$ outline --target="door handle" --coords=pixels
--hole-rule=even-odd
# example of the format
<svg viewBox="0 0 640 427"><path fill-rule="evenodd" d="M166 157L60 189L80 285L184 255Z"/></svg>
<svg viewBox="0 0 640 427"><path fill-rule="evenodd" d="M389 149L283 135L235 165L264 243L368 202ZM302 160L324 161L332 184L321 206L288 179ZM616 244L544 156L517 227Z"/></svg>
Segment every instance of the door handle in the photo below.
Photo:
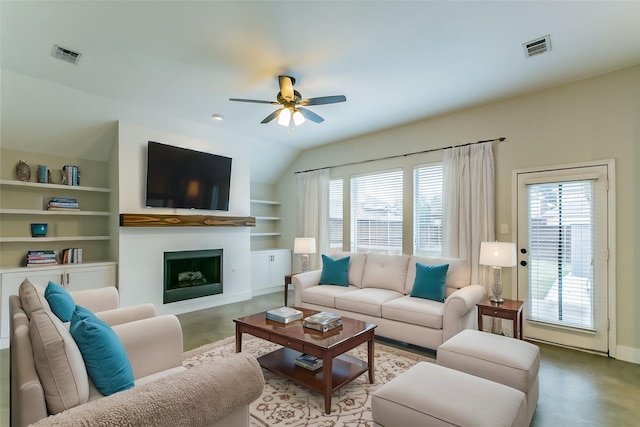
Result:
<svg viewBox="0 0 640 427"><path fill-rule="evenodd" d="M525 266L527 266L527 261L523 260L521 262L520 260L520 265L524 267Z"/></svg>
<svg viewBox="0 0 640 427"><path fill-rule="evenodd" d="M520 251L522 254L526 254L527 252L528 251L524 248L521 248Z"/></svg>

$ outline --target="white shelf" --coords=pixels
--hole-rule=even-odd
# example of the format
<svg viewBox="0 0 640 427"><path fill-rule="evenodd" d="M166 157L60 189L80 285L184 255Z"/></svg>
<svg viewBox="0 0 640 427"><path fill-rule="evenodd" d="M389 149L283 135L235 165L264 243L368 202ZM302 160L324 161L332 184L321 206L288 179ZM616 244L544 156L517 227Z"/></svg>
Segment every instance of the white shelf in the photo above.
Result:
<svg viewBox="0 0 640 427"><path fill-rule="evenodd" d="M282 234L278 232L266 232L264 233L250 233L250 236L253 237L257 237L274 236L279 236Z"/></svg>
<svg viewBox="0 0 640 427"><path fill-rule="evenodd" d="M100 211L93 211L71 210L43 210L21 209L0 209L0 214L8 214L31 215L72 215L95 216L110 216L112 212Z"/></svg>
<svg viewBox="0 0 640 427"><path fill-rule="evenodd" d="M255 216L256 221L257 220L270 221L278 221L282 219L280 217L270 216Z"/></svg>
<svg viewBox="0 0 640 427"><path fill-rule="evenodd" d="M33 182L29 182L14 180L0 180L0 185L10 186L27 187L47 189L62 190L81 191L100 192L110 193L112 190L108 188L95 187L77 186L64 185L56 184L48 184Z"/></svg>
<svg viewBox="0 0 640 427"><path fill-rule="evenodd" d="M38 238L30 237L0 237L0 243L21 243L26 242L30 243L43 242L53 242L76 241L97 241L110 240L112 236L65 236L63 237L42 237Z"/></svg>
<svg viewBox="0 0 640 427"><path fill-rule="evenodd" d="M276 201L266 200L255 199L251 199L250 202L251 203L257 204L276 205L280 205L281 203Z"/></svg>

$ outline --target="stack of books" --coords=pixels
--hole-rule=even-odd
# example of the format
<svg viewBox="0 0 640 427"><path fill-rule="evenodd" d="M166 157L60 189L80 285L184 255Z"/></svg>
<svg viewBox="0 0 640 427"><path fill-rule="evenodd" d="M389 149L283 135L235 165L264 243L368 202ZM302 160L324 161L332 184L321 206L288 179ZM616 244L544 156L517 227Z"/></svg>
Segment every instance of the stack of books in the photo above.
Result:
<svg viewBox="0 0 640 427"><path fill-rule="evenodd" d="M79 210L79 205L77 199L73 198L52 197L48 204L48 210Z"/></svg>
<svg viewBox="0 0 640 427"><path fill-rule="evenodd" d="M60 258L62 264L82 263L82 252L83 252L82 248L68 248L62 250Z"/></svg>
<svg viewBox="0 0 640 427"><path fill-rule="evenodd" d="M336 328L342 326L341 316L333 313L327 312L322 312L306 317L303 321L303 327L309 328L324 333Z"/></svg>
<svg viewBox="0 0 640 427"><path fill-rule="evenodd" d="M67 185L75 186L79 186L79 170L78 166L74 165L64 165L63 168L63 183Z"/></svg>
<svg viewBox="0 0 640 427"><path fill-rule="evenodd" d="M279 308L270 310L266 312L266 319L286 324L294 321L302 319L303 314L302 311L285 306Z"/></svg>
<svg viewBox="0 0 640 427"><path fill-rule="evenodd" d="M56 254L56 250L29 250L27 256L26 267L32 267L49 265L53 265L57 264Z"/></svg>
<svg viewBox="0 0 640 427"><path fill-rule="evenodd" d="M311 356L307 354L302 354L295 359L295 364L309 370L314 371L322 367L323 365L323 360L317 357Z"/></svg>

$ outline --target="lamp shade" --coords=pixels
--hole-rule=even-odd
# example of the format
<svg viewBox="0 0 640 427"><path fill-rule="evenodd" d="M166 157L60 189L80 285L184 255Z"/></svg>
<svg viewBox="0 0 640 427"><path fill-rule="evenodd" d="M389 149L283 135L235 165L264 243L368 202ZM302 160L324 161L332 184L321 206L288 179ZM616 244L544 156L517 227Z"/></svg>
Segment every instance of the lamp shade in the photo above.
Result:
<svg viewBox="0 0 640 427"><path fill-rule="evenodd" d="M311 254L316 253L316 243L315 238L303 237L298 237L300 238L295 238L294 243L294 253L299 254Z"/></svg>
<svg viewBox="0 0 640 427"><path fill-rule="evenodd" d="M515 243L509 242L481 242L479 264L483 265L499 267L512 267L516 265L517 260Z"/></svg>

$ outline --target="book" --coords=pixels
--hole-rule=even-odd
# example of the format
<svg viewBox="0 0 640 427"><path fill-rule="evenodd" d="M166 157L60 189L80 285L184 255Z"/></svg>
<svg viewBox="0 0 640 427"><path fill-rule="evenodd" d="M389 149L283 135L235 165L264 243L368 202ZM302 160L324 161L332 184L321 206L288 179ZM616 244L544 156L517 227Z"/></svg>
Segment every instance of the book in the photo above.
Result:
<svg viewBox="0 0 640 427"><path fill-rule="evenodd" d="M303 327L315 330L324 333L328 332L337 328L341 327L343 323L341 319L339 319L330 323L322 324L304 321L303 322Z"/></svg>
<svg viewBox="0 0 640 427"><path fill-rule="evenodd" d="M57 197L52 197L50 201L50 202L61 203L76 203L79 201L75 198Z"/></svg>
<svg viewBox="0 0 640 427"><path fill-rule="evenodd" d="M302 319L303 314L302 311L285 306L267 311L265 317L270 320L276 321L282 323L289 323L298 320Z"/></svg>
<svg viewBox="0 0 640 427"><path fill-rule="evenodd" d="M320 358L306 354L302 354L296 358L294 363L297 365L309 370L317 370L323 366L323 360Z"/></svg>
<svg viewBox="0 0 640 427"><path fill-rule="evenodd" d="M340 315L328 312L323 311L313 315L309 316L304 319L307 322L315 324L326 324L334 322L342 318Z"/></svg>

